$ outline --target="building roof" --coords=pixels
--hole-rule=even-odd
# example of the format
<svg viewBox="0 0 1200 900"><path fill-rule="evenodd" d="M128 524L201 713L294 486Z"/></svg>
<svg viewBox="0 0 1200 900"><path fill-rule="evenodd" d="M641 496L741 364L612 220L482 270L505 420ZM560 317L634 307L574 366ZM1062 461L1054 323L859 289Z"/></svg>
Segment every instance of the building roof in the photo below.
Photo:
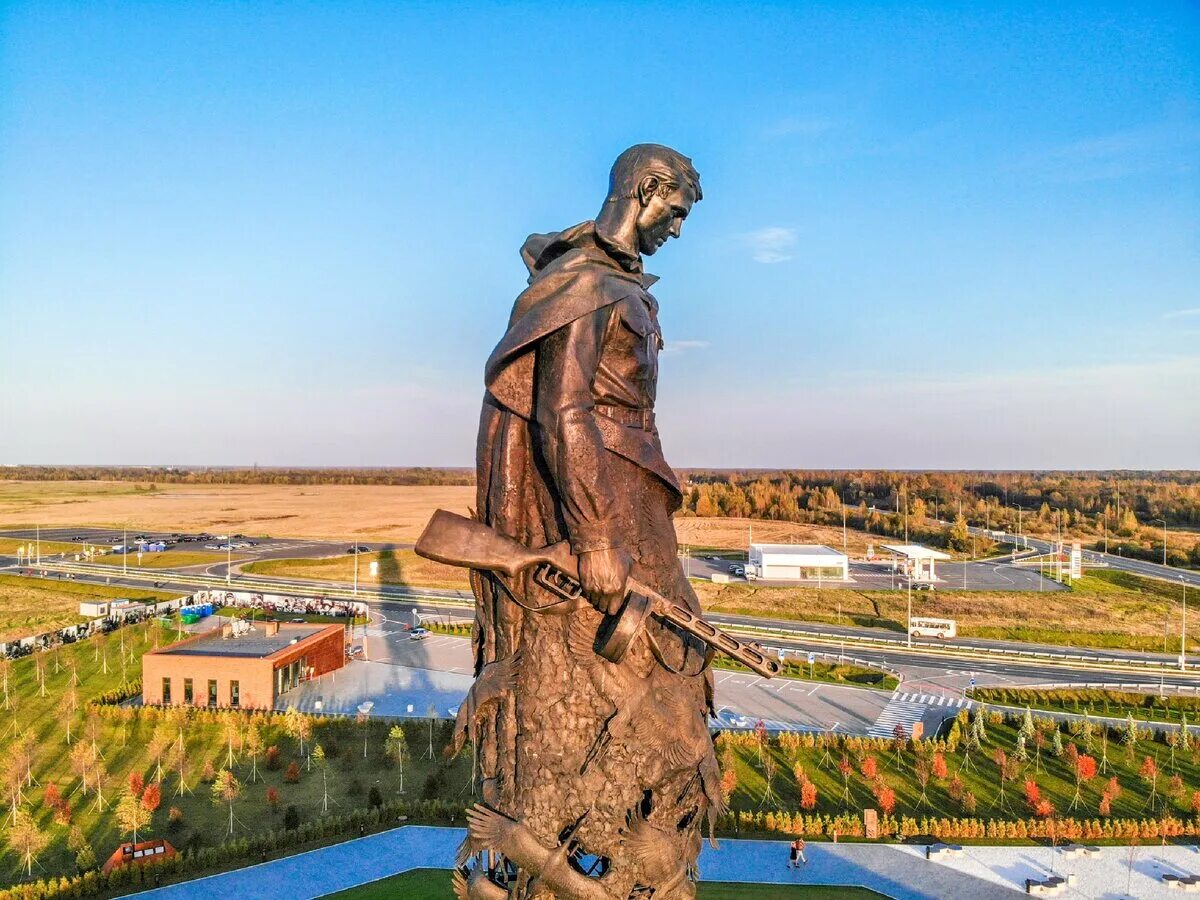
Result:
<svg viewBox="0 0 1200 900"><path fill-rule="evenodd" d="M894 554L912 559L930 559L939 560L952 558L950 554L932 549L918 544L881 545L883 549L890 551Z"/></svg>
<svg viewBox="0 0 1200 900"><path fill-rule="evenodd" d="M842 558L846 554L824 545L800 544L763 544L755 543L750 546L761 553L781 555L826 556Z"/></svg>
<svg viewBox="0 0 1200 900"><path fill-rule="evenodd" d="M151 652L163 655L217 656L224 657L265 658L285 650L305 639L332 629L343 629L342 625L321 625L280 623L277 634L267 635L262 624L256 624L248 633L235 637L222 637L222 630L217 628L176 645Z"/></svg>

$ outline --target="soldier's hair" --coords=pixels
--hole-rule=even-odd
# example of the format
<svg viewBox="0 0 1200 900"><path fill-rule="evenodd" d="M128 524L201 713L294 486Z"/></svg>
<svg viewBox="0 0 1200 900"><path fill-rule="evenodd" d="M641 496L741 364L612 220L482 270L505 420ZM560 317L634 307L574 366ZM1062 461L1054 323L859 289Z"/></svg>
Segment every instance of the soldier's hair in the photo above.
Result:
<svg viewBox="0 0 1200 900"><path fill-rule="evenodd" d="M661 181L663 195L684 184L690 187L698 202L702 197L699 175L689 158L668 147L657 144L637 144L622 152L613 165L610 175L609 200L636 198L640 181L647 175L653 175Z"/></svg>

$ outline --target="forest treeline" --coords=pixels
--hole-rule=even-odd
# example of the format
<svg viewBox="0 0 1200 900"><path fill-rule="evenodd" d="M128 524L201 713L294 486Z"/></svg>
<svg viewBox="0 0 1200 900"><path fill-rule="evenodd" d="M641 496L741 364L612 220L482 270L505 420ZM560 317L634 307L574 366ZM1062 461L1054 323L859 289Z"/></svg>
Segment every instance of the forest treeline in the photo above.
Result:
<svg viewBox="0 0 1200 900"><path fill-rule="evenodd" d="M150 485L159 484L320 485L324 484L355 485L474 485L474 469L419 467L391 468L278 468L253 466L244 468L156 466L136 467L92 466L10 466L0 470L0 480L49 481L124 481Z"/></svg>
<svg viewBox="0 0 1200 900"><path fill-rule="evenodd" d="M758 518L803 523L842 525L843 501L850 526L863 530L898 537L907 532L911 540L965 551L970 545L966 525L1036 534L1060 534L1064 539L1084 541L1089 547L1160 562L1163 558L1163 519L1168 524L1167 561L1173 566L1200 566L1200 541L1193 532L1200 529L1200 472L910 472L888 471L718 471L692 470L685 473L684 515Z"/></svg>

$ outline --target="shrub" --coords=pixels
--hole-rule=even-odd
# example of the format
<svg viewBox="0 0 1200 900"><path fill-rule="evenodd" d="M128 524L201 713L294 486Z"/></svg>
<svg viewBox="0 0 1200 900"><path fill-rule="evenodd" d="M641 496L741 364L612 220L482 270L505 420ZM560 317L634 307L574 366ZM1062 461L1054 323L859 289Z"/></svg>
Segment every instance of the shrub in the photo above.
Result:
<svg viewBox="0 0 1200 900"><path fill-rule="evenodd" d="M265 796L266 801L271 808L272 812L276 812L280 798L278 790L273 787L268 787Z"/></svg>
<svg viewBox="0 0 1200 900"><path fill-rule="evenodd" d="M290 805L285 809L284 820L284 829L291 831L296 831L300 826L300 820L298 811L295 806Z"/></svg>
<svg viewBox="0 0 1200 900"><path fill-rule="evenodd" d="M271 770L276 770L281 766L280 757L280 752L279 747L275 745L270 745L265 752L264 759L265 767Z"/></svg>
<svg viewBox="0 0 1200 900"><path fill-rule="evenodd" d="M377 786L372 786L368 794L368 803L371 808L376 809L383 807L383 800L382 795Z"/></svg>
<svg viewBox="0 0 1200 900"><path fill-rule="evenodd" d="M290 762L284 775L284 781L288 783L298 783L300 780L300 769L298 763L294 760Z"/></svg>

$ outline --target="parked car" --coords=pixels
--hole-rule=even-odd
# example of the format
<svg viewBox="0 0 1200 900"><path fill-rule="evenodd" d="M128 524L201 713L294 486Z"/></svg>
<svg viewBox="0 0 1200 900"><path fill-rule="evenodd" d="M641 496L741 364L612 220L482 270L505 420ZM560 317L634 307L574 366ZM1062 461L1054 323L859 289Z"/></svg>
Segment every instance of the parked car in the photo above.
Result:
<svg viewBox="0 0 1200 900"><path fill-rule="evenodd" d="M301 624L306 624L307 620L303 617L294 617L291 621L292 623Z"/></svg>
<svg viewBox="0 0 1200 900"><path fill-rule="evenodd" d="M357 554L370 552L370 548L364 545L355 545L348 548L346 552L349 554Z"/></svg>
<svg viewBox="0 0 1200 900"><path fill-rule="evenodd" d="M410 638L414 640L423 639L429 635L429 631L423 627L417 626L412 629L410 633Z"/></svg>

